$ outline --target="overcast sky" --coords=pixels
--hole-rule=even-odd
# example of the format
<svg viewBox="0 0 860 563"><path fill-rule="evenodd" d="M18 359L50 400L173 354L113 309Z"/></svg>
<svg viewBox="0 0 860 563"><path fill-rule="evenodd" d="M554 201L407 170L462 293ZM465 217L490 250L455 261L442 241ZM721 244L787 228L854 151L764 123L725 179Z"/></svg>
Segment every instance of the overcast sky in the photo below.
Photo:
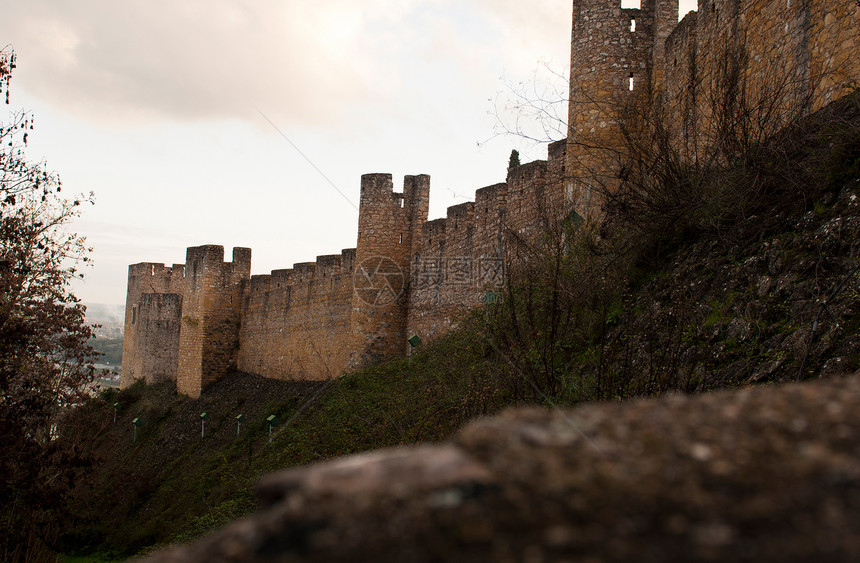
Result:
<svg viewBox="0 0 860 563"><path fill-rule="evenodd" d="M30 160L44 160L62 176L65 192L95 192L97 201L74 226L94 248L94 265L74 290L86 303L125 303L127 264L145 261L183 263L187 245L222 244L228 257L232 246L252 247L252 274L264 273L355 246L361 173L392 172L398 192L405 174L431 175L431 218L443 216L447 206L474 199L474 190L503 180L510 150L517 147L524 161L545 158L546 149L509 136L494 137L495 107L505 108L510 85L531 84L535 75L547 97L564 93L564 82L552 73L565 73L569 58L571 0L74 0L1 0L0 45L12 45L18 56L10 108L33 110L37 124L28 149Z"/></svg>

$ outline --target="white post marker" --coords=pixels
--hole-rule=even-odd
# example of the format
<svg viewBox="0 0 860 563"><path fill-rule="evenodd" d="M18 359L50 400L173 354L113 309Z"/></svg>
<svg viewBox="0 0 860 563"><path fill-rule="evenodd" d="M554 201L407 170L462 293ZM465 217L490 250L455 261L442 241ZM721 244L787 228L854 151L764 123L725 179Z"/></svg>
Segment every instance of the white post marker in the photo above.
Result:
<svg viewBox="0 0 860 563"><path fill-rule="evenodd" d="M237 422L237 437L240 436L241 429L241 425L245 418L243 414L240 414L235 417Z"/></svg>

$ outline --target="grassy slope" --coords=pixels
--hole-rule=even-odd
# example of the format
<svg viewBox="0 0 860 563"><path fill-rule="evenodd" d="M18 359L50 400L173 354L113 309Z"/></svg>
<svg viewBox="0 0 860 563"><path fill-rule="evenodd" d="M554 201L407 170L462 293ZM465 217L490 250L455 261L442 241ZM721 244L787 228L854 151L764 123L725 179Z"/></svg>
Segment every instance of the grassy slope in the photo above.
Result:
<svg viewBox="0 0 860 563"><path fill-rule="evenodd" d="M176 395L173 384L137 385L119 393L110 392L71 414L62 433L95 462L82 476L76 486L72 511L79 519L66 525L65 549L69 553L100 553L106 558L127 556L155 544L190 539L254 508L253 483L263 474L278 469L374 448L443 439L472 415L495 411L503 402L499 399L474 405L467 397L479 377L462 377L461 366L471 365L467 372L480 373L480 348L455 334L425 353L417 353L411 364L406 360L377 365L329 383L272 381L244 374L231 374L195 401ZM267 417L273 413L282 421L269 441ZM143 423L133 444L132 420L138 416ZM209 413L205 437L201 437L200 412ZM243 413L246 419L238 437L235 415ZM114 402L120 402L117 423L113 424Z"/></svg>
<svg viewBox="0 0 860 563"><path fill-rule="evenodd" d="M281 468L380 447L443 439L471 417L491 413L523 397L522 372L503 347L483 341L483 314L463 329L419 351L411 363L403 360L376 365L329 383L278 382L239 374L224 379L196 400L176 396L173 385L136 386L117 395L109 394L71 413L61 433L95 462L78 480L70 510L80 519L66 524L66 552L126 556L160 543L188 540L254 508L252 485L260 475ZM860 368L860 244L860 145L852 139L842 167L826 164L833 173L824 187L786 211L752 217L729 228L683 241L665 259L618 286L619 293L603 298L611 306L597 331L560 334L556 343L565 367L560 392L542 399L564 404L659 394L672 390L701 391L736 385L794 380L808 348L809 354L802 376L835 375ZM844 281L843 289L830 306L838 325L824 317L813 339L810 328L824 298ZM270 443L265 418L272 413L282 420ZM200 437L200 412L210 413L205 439ZM132 442L132 418L143 419L136 444ZM236 414L247 417L240 437L236 437ZM121 403L117 424L113 424L113 402Z"/></svg>

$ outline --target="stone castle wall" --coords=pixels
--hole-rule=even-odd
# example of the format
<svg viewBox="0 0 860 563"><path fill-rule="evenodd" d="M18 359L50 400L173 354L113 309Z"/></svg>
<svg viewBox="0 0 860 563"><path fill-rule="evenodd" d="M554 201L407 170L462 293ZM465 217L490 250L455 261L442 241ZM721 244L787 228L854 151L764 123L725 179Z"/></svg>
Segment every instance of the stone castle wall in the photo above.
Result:
<svg viewBox="0 0 860 563"><path fill-rule="evenodd" d="M616 181L615 167L606 165L619 157L614 149L622 143L615 122L628 105L636 105L653 79L658 87L661 81L666 39L678 20L678 0L644 0L638 9L622 9L620 3L603 0L575 0L573 4L571 48L570 97L568 113L567 188L574 206L586 212L599 207L599 195L602 190L612 188Z"/></svg>
<svg viewBox="0 0 860 563"><path fill-rule="evenodd" d="M140 378L150 382L162 379L176 380L179 391L190 396L199 396L203 389L237 366L242 281L249 279L251 252L248 248L233 248L233 262L224 263L224 247L210 245L188 248L185 263L166 268L163 264L145 263L130 265L129 270L123 354L122 386L126 387Z"/></svg>
<svg viewBox="0 0 860 563"><path fill-rule="evenodd" d="M146 383L153 383L163 380L175 380L178 359L180 327L182 308L182 296L175 293L155 294L141 294L137 313L139 321L136 327L133 344L136 351L131 367L135 373L143 374Z"/></svg>
<svg viewBox="0 0 860 563"><path fill-rule="evenodd" d="M425 342L450 331L458 315L480 304L488 291L497 290L504 283L507 237L522 238L537 233L547 204L538 202L561 187L548 188L549 168L560 178L564 155L564 142L552 145L549 161L528 163L511 172L508 182L478 190L476 201L449 207L446 218L428 221L430 178L425 175L405 177L402 192L395 192L390 174L369 174L362 177L357 247L265 275L250 276L250 249L234 248L232 262L224 262L224 248L213 245L188 248L185 264L166 268L160 264L143 263L130 266L124 356L123 387L139 380L176 379L178 391L194 398L231 369L273 378L320 380L336 377L349 368L408 352L407 338L415 333Z"/></svg>
<svg viewBox="0 0 860 563"><path fill-rule="evenodd" d="M199 396L203 389L237 366L239 329L241 325L241 303L243 282L250 277L251 250L246 248L233 248L233 262L224 263L224 250L222 246L208 245L189 248L186 255L185 288L183 298L177 374L177 388L180 392L193 397Z"/></svg>
<svg viewBox="0 0 860 563"><path fill-rule="evenodd" d="M556 222L571 207L562 195L565 141L549 145L548 161L536 161L522 165L509 172L507 182L485 187L476 191L475 201L449 207L446 217L424 223L421 230L421 243L412 260L407 327L407 334L417 335L424 341L435 338L451 330L461 314L480 305L500 291L506 280L507 266L522 258L527 246L545 231L549 223Z"/></svg>
<svg viewBox="0 0 860 563"><path fill-rule="evenodd" d="M774 104L764 130L769 132L848 93L860 84L860 5L854 0L699 0L697 12L690 13L677 23L677 0L643 0L640 10L622 9L618 3L601 0L575 0L573 12L569 121L566 186L576 207L586 214L599 212L600 195L617 185L621 164L618 157L624 154L619 119L634 127L636 119L653 119L663 110L677 150L692 159L718 137L715 112L722 112L727 68L739 61L739 83L749 105ZM656 115L653 100L661 99L661 107Z"/></svg>
<svg viewBox="0 0 860 563"><path fill-rule="evenodd" d="M404 179L403 193L393 192L393 182L390 174L367 174L361 178L361 194L352 304L350 365L355 366L386 357L405 354L406 348L408 310L410 287L410 266L414 252L418 251L418 236L428 216L430 180L428 175L408 176Z"/></svg>
<svg viewBox="0 0 860 563"><path fill-rule="evenodd" d="M143 296L151 294L177 296L181 311L181 297L184 293L185 281L185 268L182 263L167 268L163 263L140 263L129 266L123 344L123 381L130 381L147 378L144 366L144 357L147 349L154 349L163 343L161 338L167 338L169 345L175 347L174 338L165 336L164 331L152 332L149 320L157 320L162 315L148 306L145 315L141 311ZM154 378L156 372L175 380L176 366L169 370L159 368L148 377ZM148 317L155 312L155 317Z"/></svg>
<svg viewBox="0 0 860 563"><path fill-rule="evenodd" d="M728 53L743 53L742 75L745 94L766 98L775 85L791 83L793 93L776 113L785 120L795 115L793 106L808 100L811 111L849 92L860 80L860 5L854 0L700 0L698 10L678 22L678 0L644 0L639 9L624 9L614 0L575 0L573 6L569 124L568 139L549 145L547 160L528 163L509 171L506 182L478 189L474 201L450 207L445 218L428 221L430 176L406 176L402 192L395 192L390 174L365 174L361 179L361 198L356 248L264 275L250 277L250 249L234 248L232 262L225 262L222 246L189 247L185 265L136 264L129 267L122 382L125 387L138 380L176 379L179 391L194 397L232 368L273 378L327 379L377 359L405 355L412 334L427 342L451 330L460 314L496 296L510 265L524 259L548 229L599 212L600 194L618 184L623 144L619 120L651 119L658 108L667 110L676 149L695 159L691 147L710 138L716 96Z"/></svg>
<svg viewBox="0 0 860 563"><path fill-rule="evenodd" d="M653 119L652 100L661 99L677 148L691 158L717 138L715 112L723 111L724 78L732 64L739 63L739 82L749 105L778 101L766 126L770 133L806 112L813 111L857 87L860 76L860 7L855 0L699 0L697 12L689 13L677 24L677 2L644 1L639 10L628 10L605 0L574 1L572 39L567 187L577 208L593 213L600 209L599 193L612 190L618 180L622 142L617 120Z"/></svg>
<svg viewBox="0 0 860 563"><path fill-rule="evenodd" d="M355 260L355 249L347 249L341 255L319 256L315 263L296 264L293 269L273 271L270 275L252 275L243 293L238 363L238 370L273 378L288 377L313 380L329 379L343 372L349 360L349 342Z"/></svg>
<svg viewBox="0 0 860 563"><path fill-rule="evenodd" d="M688 14L683 22L673 32L667 47L666 68L667 82L680 82L687 89L698 87L704 108L713 104L704 103L715 86L715 78L720 75L727 47L740 46L745 52L744 77L748 93L754 99L772 94L783 94L788 89L786 104L798 103L797 97L811 96L811 110L815 110L849 92L860 81L860 7L855 0L699 0L698 12ZM694 60L698 84L677 78L680 71L682 77L690 75L689 63Z"/></svg>

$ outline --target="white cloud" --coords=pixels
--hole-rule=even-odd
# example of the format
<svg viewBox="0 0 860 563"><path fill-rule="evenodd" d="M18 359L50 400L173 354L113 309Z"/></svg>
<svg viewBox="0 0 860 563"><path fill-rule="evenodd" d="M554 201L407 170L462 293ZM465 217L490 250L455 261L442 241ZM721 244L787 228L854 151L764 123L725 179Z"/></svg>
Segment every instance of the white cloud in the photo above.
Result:
<svg viewBox="0 0 860 563"><path fill-rule="evenodd" d="M403 64L401 51L415 53L414 44L444 45L446 54L459 52L463 56L455 62L468 69L489 58L489 49L500 40L518 45L507 52L519 53L523 61L507 60L509 67L533 66L540 53L548 52L547 43L564 44L568 23L558 15L570 12L568 0L524 3L512 0L361 0L288 0L182 0L75 0L30 0L5 7L0 36L14 44L22 64L15 80L30 93L73 114L114 122L141 121L155 119L186 120L253 116L255 106L264 107L294 124L321 123L339 120L365 102L395 94L399 89L397 64Z"/></svg>
<svg viewBox="0 0 860 563"><path fill-rule="evenodd" d="M505 34L505 41L513 44L505 51L510 54L520 54L519 60L509 60L508 64L512 66L516 64L533 65L535 55L546 59L549 53L559 52L559 46L563 46L563 52L567 54L560 60L549 61L556 69L563 70L568 64L572 4L570 0L545 0L538 2L523 2L519 0L471 0L480 12L495 21L498 29Z"/></svg>
<svg viewBox="0 0 860 563"><path fill-rule="evenodd" d="M12 42L22 61L15 80L34 95L74 113L111 119L132 120L159 118L190 120L202 118L245 117L253 113L254 105L276 107L293 122L304 123L337 119L347 106L372 96L380 72L372 56L372 45L364 29L371 21L374 1L357 7L354 2L334 0L279 2L272 0L237 2L225 0L142 0L118 2L111 0L28 0L5 8L0 36Z"/></svg>
<svg viewBox="0 0 860 563"><path fill-rule="evenodd" d="M528 4L506 0L29 0L6 4L0 24L0 41L13 43L20 59L12 85L14 107L24 105L36 111L39 123L28 152L32 158L45 158L62 173L69 192L96 190L98 203L79 224L95 247L96 264L80 296L99 302L119 302L124 298L126 264L142 261L183 261L185 246L204 243L252 246L255 274L355 245L355 212L254 110L263 110L352 200L357 200L360 173L392 172L399 187L403 174L432 174L431 218L444 215L444 207L472 196L476 188L502 180L511 147L524 150L516 138L476 148L475 143L492 135L489 98L504 88L499 76L528 80L539 58L553 59L562 70L569 55L570 0L536 0ZM531 157L546 158L542 147Z"/></svg>

